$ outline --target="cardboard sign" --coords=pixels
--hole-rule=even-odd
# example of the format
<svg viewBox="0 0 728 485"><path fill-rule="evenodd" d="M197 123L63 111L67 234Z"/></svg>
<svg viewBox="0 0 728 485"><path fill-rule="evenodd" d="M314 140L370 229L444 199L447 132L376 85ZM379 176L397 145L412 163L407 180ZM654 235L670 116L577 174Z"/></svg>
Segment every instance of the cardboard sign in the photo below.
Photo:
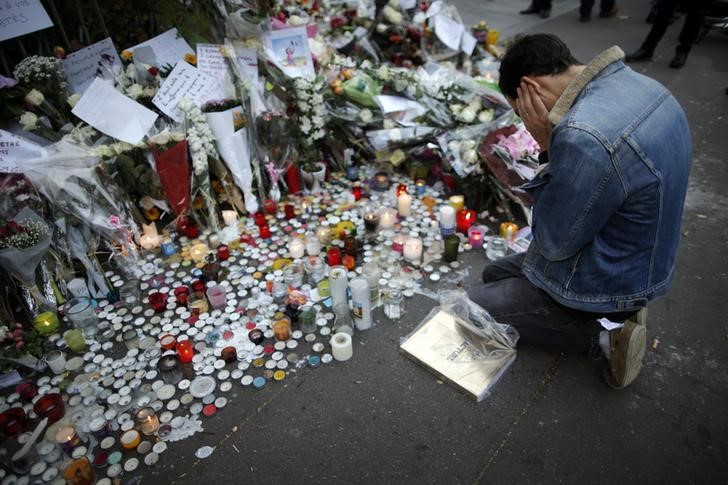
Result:
<svg viewBox="0 0 728 485"><path fill-rule="evenodd" d="M75 115L93 127L107 135L131 144L138 144L143 138L157 119L157 114L120 93L105 81L95 78L72 110Z"/></svg>
<svg viewBox="0 0 728 485"><path fill-rule="evenodd" d="M42 147L23 138L3 130L0 130L0 173L23 173L22 162L26 160L45 157L47 152Z"/></svg>
<svg viewBox="0 0 728 485"><path fill-rule="evenodd" d="M53 24L46 11L39 0L0 0L0 41L6 40L53 26Z"/></svg>
<svg viewBox="0 0 728 485"><path fill-rule="evenodd" d="M185 116L178 106L180 100L186 96L190 98L200 107L204 102L224 98L219 84L216 79L204 73L184 61L179 61L175 67L160 87L152 102L165 114L177 122L181 122Z"/></svg>
<svg viewBox="0 0 728 485"><path fill-rule="evenodd" d="M192 54L196 51L178 34L177 28L172 28L164 33L128 49L133 52L138 48L146 46L150 47L154 52L156 59L156 66L161 67L168 65L173 66L188 53Z"/></svg>
<svg viewBox="0 0 728 485"><path fill-rule="evenodd" d="M114 74L123 66L111 38L107 38L101 41L79 50L67 56L62 65L72 92L80 94L84 92L96 77L101 77L107 79L113 79Z"/></svg>

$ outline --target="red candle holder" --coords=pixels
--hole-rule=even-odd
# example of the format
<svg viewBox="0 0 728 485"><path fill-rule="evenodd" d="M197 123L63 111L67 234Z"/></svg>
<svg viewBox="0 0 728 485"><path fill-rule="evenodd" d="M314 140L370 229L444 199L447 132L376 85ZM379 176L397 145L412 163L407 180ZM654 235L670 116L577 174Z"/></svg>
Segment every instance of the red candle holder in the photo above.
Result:
<svg viewBox="0 0 728 485"><path fill-rule="evenodd" d="M404 193L407 193L407 187L405 184L399 183L396 190L396 196L398 197Z"/></svg>
<svg viewBox="0 0 728 485"><path fill-rule="evenodd" d="M178 341L176 344L176 350L179 357L180 362L184 363L188 363L192 361L194 354L194 349L192 343L192 341L188 339L189 340Z"/></svg>
<svg viewBox="0 0 728 485"><path fill-rule="evenodd" d="M254 214L254 220L255 224L259 227L266 225L267 225L266 217L264 212L260 211L259 211Z"/></svg>
<svg viewBox="0 0 728 485"><path fill-rule="evenodd" d="M270 239L271 237L271 231L269 226L268 225L264 225L259 227L259 234L262 239Z"/></svg>
<svg viewBox="0 0 728 485"><path fill-rule="evenodd" d="M257 245L253 238L250 234L242 234L239 240L242 244L246 244L251 246L256 247Z"/></svg>
<svg viewBox="0 0 728 485"><path fill-rule="evenodd" d="M187 305L187 299L190 292L188 286L181 286L174 289L174 295L176 299L178 305L185 306Z"/></svg>
<svg viewBox="0 0 728 485"><path fill-rule="evenodd" d="M327 261L330 267L331 266L341 265L341 250L337 247L333 247L328 249L327 254Z"/></svg>
<svg viewBox="0 0 728 485"><path fill-rule="evenodd" d="M199 237L199 230L197 226L193 224L189 223L186 227L185 231L184 232L185 236L191 239L195 239Z"/></svg>
<svg viewBox="0 0 728 485"><path fill-rule="evenodd" d="M27 430L28 428L28 420L25 411L20 407L11 407L0 414L0 434L9 437L15 436Z"/></svg>
<svg viewBox="0 0 728 485"><path fill-rule="evenodd" d="M163 312L166 308L166 302L167 298L166 294L165 294L156 291L149 294L148 299L150 305L153 310L158 313Z"/></svg>
<svg viewBox="0 0 728 485"><path fill-rule="evenodd" d="M295 218L296 216L295 211L295 207L291 204L285 204L284 208L285 218L289 220Z"/></svg>
<svg viewBox="0 0 728 485"><path fill-rule="evenodd" d="M52 424L60 420L65 414L65 406L62 397L60 393L51 393L43 396L36 402L33 408L34 413L41 419L48 417L48 425Z"/></svg>
<svg viewBox="0 0 728 485"><path fill-rule="evenodd" d="M227 363L235 362L237 359L237 352L235 346L229 346L222 349L221 354L222 359Z"/></svg>
<svg viewBox="0 0 728 485"><path fill-rule="evenodd" d="M20 397L24 401L30 401L38 394L37 388L33 382L29 381L23 381L18 384L15 388Z"/></svg>
<svg viewBox="0 0 728 485"><path fill-rule="evenodd" d="M295 163L291 163L288 168L285 174L286 183L289 189L289 192L293 194L300 192L301 190L300 176L298 168Z"/></svg>
<svg viewBox="0 0 728 485"><path fill-rule="evenodd" d="M460 209L456 214L456 218L457 230L462 233L467 234L469 228L475 223L477 215L475 211L466 209Z"/></svg>
<svg viewBox="0 0 728 485"><path fill-rule="evenodd" d="M219 245L217 249L217 255L219 260L222 261L226 261L230 256L230 251L228 246L226 245Z"/></svg>
<svg viewBox="0 0 728 485"><path fill-rule="evenodd" d="M175 349L177 343L176 339L173 335L169 334L165 334L160 337L160 345L162 349L166 351Z"/></svg>
<svg viewBox="0 0 728 485"><path fill-rule="evenodd" d="M278 205L274 200L270 199L266 199L263 203L263 207L265 211L269 214L273 215L277 213Z"/></svg>
<svg viewBox="0 0 728 485"><path fill-rule="evenodd" d="M355 201L359 201L362 197L363 192L362 187L357 185L352 188L352 192L354 196Z"/></svg>
<svg viewBox="0 0 728 485"><path fill-rule="evenodd" d="M204 292L205 288L205 283L201 280L197 279L199 280L196 280L192 281L191 285L193 293L194 292ZM189 292L188 295L186 296L189 296Z"/></svg>

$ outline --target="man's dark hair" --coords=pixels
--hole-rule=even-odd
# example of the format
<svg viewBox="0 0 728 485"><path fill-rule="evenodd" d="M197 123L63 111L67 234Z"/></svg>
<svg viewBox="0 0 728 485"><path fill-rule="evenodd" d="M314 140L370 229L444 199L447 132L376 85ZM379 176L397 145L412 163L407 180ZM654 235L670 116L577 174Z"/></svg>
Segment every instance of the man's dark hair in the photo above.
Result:
<svg viewBox="0 0 728 485"><path fill-rule="evenodd" d="M580 64L574 57L565 43L556 36L551 34L531 34L517 37L506 53L500 65L499 87L504 94L514 99L518 97L516 88L520 85L522 77L534 75L555 75L563 73L571 66Z"/></svg>

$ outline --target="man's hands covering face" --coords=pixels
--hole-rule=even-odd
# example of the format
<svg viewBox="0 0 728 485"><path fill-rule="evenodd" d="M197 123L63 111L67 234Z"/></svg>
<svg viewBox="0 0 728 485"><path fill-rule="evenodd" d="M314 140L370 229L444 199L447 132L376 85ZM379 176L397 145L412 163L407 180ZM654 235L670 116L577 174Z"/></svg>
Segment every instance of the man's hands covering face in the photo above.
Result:
<svg viewBox="0 0 728 485"><path fill-rule="evenodd" d="M527 129L538 143L542 151L547 151L552 127L548 117L549 113L541 98L538 91L538 87L524 80L517 89L518 97L516 100L516 106L520 117L523 121Z"/></svg>

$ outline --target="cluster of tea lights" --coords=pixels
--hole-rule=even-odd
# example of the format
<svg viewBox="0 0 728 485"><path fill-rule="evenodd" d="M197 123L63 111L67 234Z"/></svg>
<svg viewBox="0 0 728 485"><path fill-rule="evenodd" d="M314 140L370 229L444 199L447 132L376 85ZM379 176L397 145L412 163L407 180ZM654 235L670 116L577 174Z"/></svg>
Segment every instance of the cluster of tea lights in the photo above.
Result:
<svg viewBox="0 0 728 485"><path fill-rule="evenodd" d="M426 278L434 282L458 266L457 251L482 247L487 229L475 225L475 212L465 209L461 195L443 201L426 185L377 173L370 186L336 177L315 197L294 196L279 204L267 200L262 211L246 218L234 211L223 211L224 228L219 234L184 232L197 237L161 238L154 227L144 227L144 258L124 276L110 272L105 274L114 290L126 290L123 300L95 302L99 323L95 340L72 341L56 333L49 338L58 348L49 359L51 373L35 381L36 393L29 400L18 392L0 398L0 411L17 408L34 421L38 402L54 395L62 408L35 447L38 459L25 474L29 479L57 482L72 461L76 467L91 462L100 484L135 470L140 464L155 465L168 446L166 439L185 423L185 416L210 417L223 410L235 385L259 389L302 369L351 358L353 329L337 323L332 305L348 305L347 281L360 313L352 326L361 331L372 327L371 311L381 304L387 290L410 298ZM293 326L288 304L276 299L278 288L302 310L299 330ZM56 315L40 315L37 324L57 332L59 323ZM33 431L19 426L21 443ZM455 257L443 257L449 246ZM326 278L338 271L339 279Z"/></svg>

